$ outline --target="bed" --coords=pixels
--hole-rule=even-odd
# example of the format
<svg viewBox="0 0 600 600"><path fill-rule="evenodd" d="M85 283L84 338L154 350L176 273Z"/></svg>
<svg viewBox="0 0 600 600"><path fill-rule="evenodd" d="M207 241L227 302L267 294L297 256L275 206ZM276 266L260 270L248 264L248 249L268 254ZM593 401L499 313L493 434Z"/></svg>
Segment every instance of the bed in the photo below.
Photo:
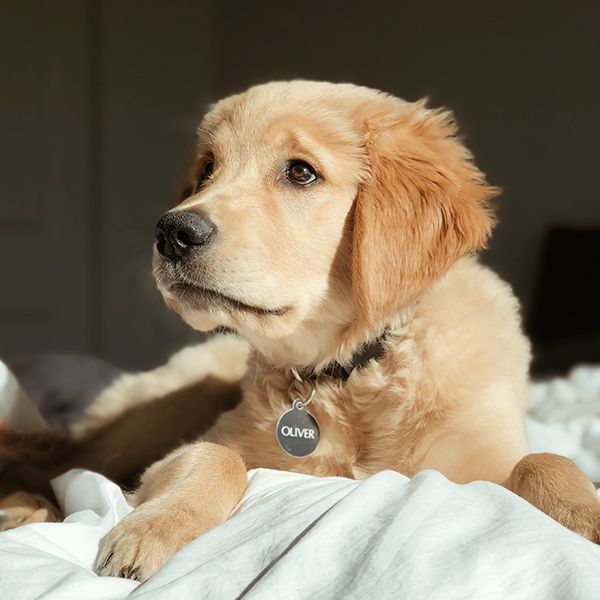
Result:
<svg viewBox="0 0 600 600"><path fill-rule="evenodd" d="M395 472L383 472L361 482L340 478L320 478L261 469L249 472L249 488L230 520L192 542L173 557L158 574L142 585L134 581L96 576L92 567L99 543L113 525L131 511L118 487L98 474L76 469L54 480L56 494L67 517L63 524L34 524L0 534L0 597L4 600L50 599L71 600L162 599L203 598L209 599L356 598L480 598L484 599L557 598L600 598L600 548L557 524L520 498L498 486L481 481L458 487L433 470L422 472L411 480ZM600 481L600 367L578 367L567 377L532 384L527 425L532 451L552 451L572 458L593 480ZM16 422L44 426L9 371L0 362L0 415ZM28 407L15 414L14 406Z"/></svg>

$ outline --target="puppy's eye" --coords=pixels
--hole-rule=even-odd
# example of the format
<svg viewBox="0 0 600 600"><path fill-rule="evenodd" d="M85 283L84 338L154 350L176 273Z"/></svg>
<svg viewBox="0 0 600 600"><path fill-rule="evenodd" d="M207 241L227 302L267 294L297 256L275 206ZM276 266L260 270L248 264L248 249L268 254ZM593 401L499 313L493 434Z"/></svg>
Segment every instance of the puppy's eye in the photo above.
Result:
<svg viewBox="0 0 600 600"><path fill-rule="evenodd" d="M289 181L295 184L306 186L316 181L317 179L317 174L314 168L306 162L299 160L292 160L288 165L286 172L287 177Z"/></svg>
<svg viewBox="0 0 600 600"><path fill-rule="evenodd" d="M196 190L197 190L212 176L214 168L214 161L209 159L203 165L198 183Z"/></svg>
<svg viewBox="0 0 600 600"><path fill-rule="evenodd" d="M207 160L204 164L202 170L202 177L201 177L203 180L211 177L214 169L214 162L211 160Z"/></svg>

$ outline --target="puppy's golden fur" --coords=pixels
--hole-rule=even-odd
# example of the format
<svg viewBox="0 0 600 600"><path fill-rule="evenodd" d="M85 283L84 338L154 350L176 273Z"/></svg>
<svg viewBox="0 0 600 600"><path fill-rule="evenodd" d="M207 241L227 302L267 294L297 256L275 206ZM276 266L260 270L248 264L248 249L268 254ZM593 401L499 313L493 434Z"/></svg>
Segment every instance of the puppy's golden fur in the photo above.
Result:
<svg viewBox="0 0 600 600"><path fill-rule="evenodd" d="M294 81L260 86L216 104L202 125L190 196L171 212L200 211L217 227L214 240L174 261L155 252L155 273L166 302L192 326L205 331L226 325L248 341L216 340L199 351L204 357L203 377L239 379L242 400L197 441L179 449L148 469L132 501L137 508L110 533L98 558L99 573L146 580L179 548L226 518L246 488L245 468L263 467L362 479L387 468L411 476L424 469L435 469L459 484L481 479L502 484L589 540L600 541L600 506L591 483L570 461L551 455L528 455L524 418L530 349L520 329L519 306L509 287L472 256L485 244L494 223L487 203L497 190L488 186L456 135L451 115L359 86ZM152 392L130 396L123 381L92 408L79 434L88 457L110 454L121 421L159 430L166 441L176 439L176 424L160 429L161 411L149 411L148 420L131 419L132 412L150 404ZM310 408L321 427L321 443L311 456L293 459L279 448L275 434L276 421L290 406L291 367L315 373L316 394ZM384 333L384 356L354 371L346 382L319 373L333 360L345 365L362 345ZM307 186L296 183L289 177L289 164L296 159L311 165L319 176ZM208 353L221 353L220 367L206 368ZM151 442L141 437L135 441L139 456ZM194 393L202 394L202 380L194 382ZM207 177L206 161L215 163Z"/></svg>

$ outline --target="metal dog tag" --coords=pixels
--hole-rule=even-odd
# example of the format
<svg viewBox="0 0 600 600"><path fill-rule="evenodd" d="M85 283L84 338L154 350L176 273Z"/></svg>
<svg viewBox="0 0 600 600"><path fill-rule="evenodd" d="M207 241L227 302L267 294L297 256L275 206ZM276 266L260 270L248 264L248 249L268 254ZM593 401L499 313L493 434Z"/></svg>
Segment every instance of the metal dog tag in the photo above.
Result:
<svg viewBox="0 0 600 600"><path fill-rule="evenodd" d="M319 426L315 418L306 409L302 400L298 398L293 403L293 408L285 412L280 418L277 424L277 439L281 447L287 454L298 458L305 457L313 453L319 444L320 436Z"/></svg>

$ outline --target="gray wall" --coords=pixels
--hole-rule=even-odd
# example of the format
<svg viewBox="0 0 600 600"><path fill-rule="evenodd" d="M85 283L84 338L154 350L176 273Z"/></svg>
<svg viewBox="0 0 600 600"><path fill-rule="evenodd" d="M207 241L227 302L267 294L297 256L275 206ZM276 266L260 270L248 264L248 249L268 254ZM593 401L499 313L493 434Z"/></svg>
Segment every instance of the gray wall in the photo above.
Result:
<svg viewBox="0 0 600 600"><path fill-rule="evenodd" d="M2 125L0 183L0 356L6 357L33 352L82 352L96 354L129 368L147 367L165 360L174 350L198 337L164 306L152 279L150 264L156 222L170 206L188 170L195 143L195 133L211 84L211 35L209 3L202 0L178 0L172 3L125 0L22 0L2 3L0 24L1 64L0 118Z"/></svg>
<svg viewBox="0 0 600 600"><path fill-rule="evenodd" d="M600 3L591 1L407 2L306 1L299 3L264 1L241 2L109 0L2 1L2 53L9 58L1 75L0 114L3 132L0 172L0 345L0 356L36 351L88 351L132 368L152 366L195 335L164 307L153 285L149 267L155 224L172 199L187 170L194 145L194 129L206 104L264 80L298 77L352 82L379 88L412 101L427 95L432 106L444 105L454 110L467 143L491 183L505 189L499 203L500 224L484 259L511 282L527 307L531 301L544 231L554 224L600 225L599 149L600 49Z"/></svg>

